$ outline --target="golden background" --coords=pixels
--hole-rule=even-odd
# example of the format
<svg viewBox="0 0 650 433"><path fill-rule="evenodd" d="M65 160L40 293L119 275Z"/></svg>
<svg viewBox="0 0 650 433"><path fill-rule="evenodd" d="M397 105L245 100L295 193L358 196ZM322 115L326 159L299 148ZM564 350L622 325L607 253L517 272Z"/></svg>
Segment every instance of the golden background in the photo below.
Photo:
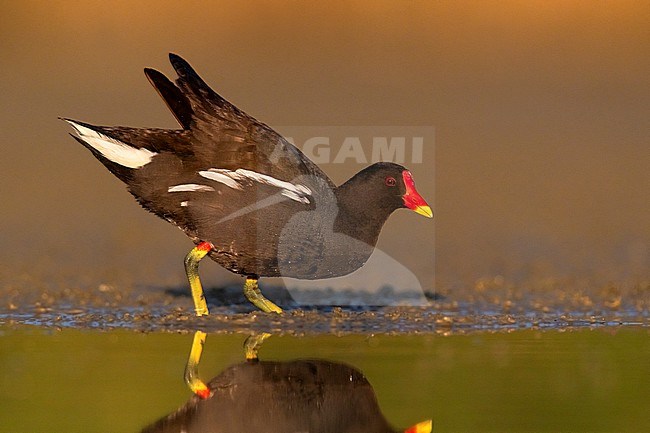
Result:
<svg viewBox="0 0 650 433"><path fill-rule="evenodd" d="M268 125L420 125L436 127L435 147L425 147L423 164L410 165L419 189L435 211L434 222L405 211L395 212L385 227L378 247L411 268L426 286L448 287L499 274L512 281L541 276L582 278L598 284L648 280L650 254L650 3L623 1L419 2L415 1L317 2L139 2L5 1L0 4L0 177L0 246L3 271L15 273L41 271L49 275L74 276L83 284L122 278L145 284L183 284L182 257L192 245L179 231L140 210L121 184L67 134L69 129L57 115L105 125L176 127L175 121L143 75L142 68L150 66L172 76L166 53L175 52L186 58L218 93ZM363 167L353 162L323 167L338 184ZM233 277L212 265L201 267L209 283Z"/></svg>

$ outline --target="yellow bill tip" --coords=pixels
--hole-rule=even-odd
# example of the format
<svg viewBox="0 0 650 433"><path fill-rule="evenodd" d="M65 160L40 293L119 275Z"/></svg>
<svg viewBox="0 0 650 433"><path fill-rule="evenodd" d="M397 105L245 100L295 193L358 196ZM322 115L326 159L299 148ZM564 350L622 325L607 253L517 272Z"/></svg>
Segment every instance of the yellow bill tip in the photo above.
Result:
<svg viewBox="0 0 650 433"><path fill-rule="evenodd" d="M427 420L422 422L421 422L407 429L404 433L431 433L432 429L432 420Z"/></svg>
<svg viewBox="0 0 650 433"><path fill-rule="evenodd" d="M417 206L413 211L428 218L433 218L433 213L430 207L428 206Z"/></svg>

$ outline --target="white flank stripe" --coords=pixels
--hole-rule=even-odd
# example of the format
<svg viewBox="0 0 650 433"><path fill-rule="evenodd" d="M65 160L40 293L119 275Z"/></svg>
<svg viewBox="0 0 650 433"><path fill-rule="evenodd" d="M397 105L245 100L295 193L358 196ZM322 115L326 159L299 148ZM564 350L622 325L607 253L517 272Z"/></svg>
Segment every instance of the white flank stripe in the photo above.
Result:
<svg viewBox="0 0 650 433"><path fill-rule="evenodd" d="M244 189L238 181L240 179L235 177L231 175L235 173L228 170L216 169L210 169L206 171L200 171L199 173L202 177L218 182L222 183L231 188L241 190Z"/></svg>
<svg viewBox="0 0 650 433"><path fill-rule="evenodd" d="M311 195L311 191L308 187L299 184L295 184L277 179L271 176L244 169L238 169L235 173L260 183L277 187L287 191L293 192L299 195Z"/></svg>
<svg viewBox="0 0 650 433"><path fill-rule="evenodd" d="M112 138L86 127L69 120L66 120L75 130L80 138L94 148L106 158L113 162L129 168L139 168L149 163L157 153L143 148L138 149L118 140Z"/></svg>
<svg viewBox="0 0 650 433"><path fill-rule="evenodd" d="M280 193L284 196L296 201L298 201L302 203L309 204L310 202L308 198L299 195L292 191L286 190L284 190Z"/></svg>
<svg viewBox="0 0 650 433"><path fill-rule="evenodd" d="M214 191L214 188L205 185L195 184L180 184L178 185L172 186L168 188L168 192L172 193L173 192L207 192Z"/></svg>
<svg viewBox="0 0 650 433"><path fill-rule="evenodd" d="M182 201L180 204L181 207L187 207L188 205L188 201Z"/></svg>
<svg viewBox="0 0 650 433"><path fill-rule="evenodd" d="M268 175L262 174L251 170L243 169L232 170L211 168L211 169L198 172L202 177L219 182L237 190L244 190L241 181L244 180L254 181L262 184L272 186L281 189L281 195L295 201L308 204L310 201L306 196L312 195L312 191L308 187L298 184L293 184L289 182L280 180Z"/></svg>

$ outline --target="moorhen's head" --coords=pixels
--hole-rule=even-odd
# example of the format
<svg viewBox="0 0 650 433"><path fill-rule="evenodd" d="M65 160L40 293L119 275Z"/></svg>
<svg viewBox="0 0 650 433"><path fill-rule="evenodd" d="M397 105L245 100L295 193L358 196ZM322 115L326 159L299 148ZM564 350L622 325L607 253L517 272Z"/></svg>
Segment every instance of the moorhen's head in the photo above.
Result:
<svg viewBox="0 0 650 433"><path fill-rule="evenodd" d="M396 209L403 208L408 208L425 217L432 218L433 213L430 207L416 189L414 180L409 170L399 164L387 162L381 162L371 165L358 173L340 187L339 200L344 199L349 207L355 208L363 214L361 207L369 207L374 210L381 209L386 216Z"/></svg>

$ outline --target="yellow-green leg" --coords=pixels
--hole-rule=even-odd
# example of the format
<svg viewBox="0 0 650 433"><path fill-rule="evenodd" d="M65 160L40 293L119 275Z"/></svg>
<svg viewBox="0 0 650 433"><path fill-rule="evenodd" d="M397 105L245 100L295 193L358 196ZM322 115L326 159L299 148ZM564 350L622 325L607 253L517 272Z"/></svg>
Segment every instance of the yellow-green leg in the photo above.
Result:
<svg viewBox="0 0 650 433"><path fill-rule="evenodd" d="M198 376L198 364L199 364L206 338L206 334L200 331L196 331L194 337L189 357L186 365L184 377L185 381L193 393L204 399L209 397L210 391L208 387Z"/></svg>
<svg viewBox="0 0 650 433"><path fill-rule="evenodd" d="M189 282L197 316L201 316L208 315L209 313L203 290L198 273L198 267L200 260L206 256L212 248L212 245L208 242L201 242L187 254L184 261L186 274Z"/></svg>
<svg viewBox="0 0 650 433"><path fill-rule="evenodd" d="M260 334L255 334L251 335L245 340L244 345L246 360L249 361L258 361L258 352L262 344L265 340L272 335L269 333L262 333Z"/></svg>
<svg viewBox="0 0 650 433"><path fill-rule="evenodd" d="M279 314L283 312L281 308L263 296L258 286L258 282L257 278L248 277L245 282L243 290L245 297L258 308L263 311L268 313L271 312L277 313Z"/></svg>

